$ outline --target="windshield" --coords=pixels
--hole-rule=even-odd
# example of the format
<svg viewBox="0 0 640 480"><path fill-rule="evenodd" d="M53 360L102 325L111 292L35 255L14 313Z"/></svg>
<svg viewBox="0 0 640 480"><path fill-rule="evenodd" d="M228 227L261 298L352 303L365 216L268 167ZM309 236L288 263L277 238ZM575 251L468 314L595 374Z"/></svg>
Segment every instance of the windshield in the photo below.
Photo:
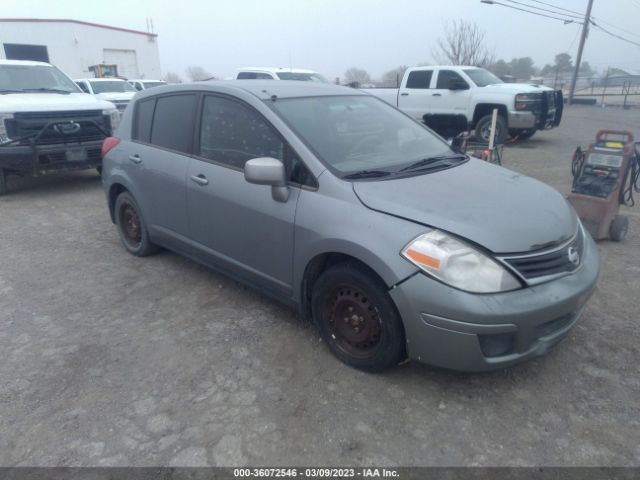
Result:
<svg viewBox="0 0 640 480"><path fill-rule="evenodd" d="M471 79L478 87L484 87L489 85L496 84L504 83L502 80L490 72L484 69L462 69Z"/></svg>
<svg viewBox="0 0 640 480"><path fill-rule="evenodd" d="M136 89L127 82L123 81L114 80L112 81L90 81L92 89L95 94L104 93L111 93L136 92Z"/></svg>
<svg viewBox="0 0 640 480"><path fill-rule="evenodd" d="M285 72L278 72L277 75L282 80L289 80L308 81L324 83L329 83L322 75L315 73L307 73Z"/></svg>
<svg viewBox="0 0 640 480"><path fill-rule="evenodd" d="M80 91L74 83L55 67L43 65L0 65L0 92L3 90L14 91L17 93L24 91L41 91L46 92L51 90L69 93L74 93Z"/></svg>
<svg viewBox="0 0 640 480"><path fill-rule="evenodd" d="M166 83L165 82L155 81L149 81L147 82L142 82L145 88L146 89L161 86L166 85Z"/></svg>
<svg viewBox="0 0 640 480"><path fill-rule="evenodd" d="M453 154L448 145L440 138L423 126L381 100L369 96L359 95L355 96L313 97L286 99L269 102L274 110L292 127L327 166L341 176L364 171L396 172L422 159Z"/></svg>

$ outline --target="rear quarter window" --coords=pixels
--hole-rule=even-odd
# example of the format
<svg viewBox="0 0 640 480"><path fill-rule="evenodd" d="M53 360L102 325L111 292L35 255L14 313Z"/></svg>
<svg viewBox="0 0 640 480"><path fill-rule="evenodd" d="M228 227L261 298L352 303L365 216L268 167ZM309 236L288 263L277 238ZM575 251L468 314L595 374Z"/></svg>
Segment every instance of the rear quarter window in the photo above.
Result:
<svg viewBox="0 0 640 480"><path fill-rule="evenodd" d="M151 143L151 132L154 109L155 109L156 99L152 97L152 99L137 102L136 106L135 125L133 134L133 138L142 142L147 143Z"/></svg>
<svg viewBox="0 0 640 480"><path fill-rule="evenodd" d="M195 112L196 108L196 94L180 94L168 96L157 97L152 122L150 143L157 146L166 148L180 152L190 153L192 145Z"/></svg>

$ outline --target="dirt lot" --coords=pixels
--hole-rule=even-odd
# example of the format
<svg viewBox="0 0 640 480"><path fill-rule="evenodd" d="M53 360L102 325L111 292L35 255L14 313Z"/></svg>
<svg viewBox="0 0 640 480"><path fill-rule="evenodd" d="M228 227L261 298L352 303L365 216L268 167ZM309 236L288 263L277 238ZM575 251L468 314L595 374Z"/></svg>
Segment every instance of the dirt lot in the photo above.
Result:
<svg viewBox="0 0 640 480"><path fill-rule="evenodd" d="M229 465L233 464L310 465L640 465L640 331L640 316L635 302L640 296L640 208L626 209L631 227L625 243L600 242L603 269L598 289L582 319L567 339L544 359L495 373L470 375L446 372L411 363L379 375L365 374L346 367L334 359L313 329L280 304L168 251L143 260L126 254L108 217L99 178L93 171L80 174L34 180L18 179L9 183L11 193L0 201L0 465ZM640 134L640 112L575 106L567 111L562 126L505 150L505 166L541 179L566 194L570 185L570 157L577 144L587 145L599 127L626 128Z"/></svg>

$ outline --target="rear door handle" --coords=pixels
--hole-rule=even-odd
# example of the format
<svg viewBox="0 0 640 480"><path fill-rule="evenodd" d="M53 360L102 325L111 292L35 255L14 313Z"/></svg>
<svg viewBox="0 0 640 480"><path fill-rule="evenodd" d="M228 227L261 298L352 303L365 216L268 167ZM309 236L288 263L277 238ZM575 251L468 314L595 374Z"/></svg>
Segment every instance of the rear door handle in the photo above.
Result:
<svg viewBox="0 0 640 480"><path fill-rule="evenodd" d="M142 161L142 160L138 154L133 154L128 157L129 160L136 164L140 164Z"/></svg>
<svg viewBox="0 0 640 480"><path fill-rule="evenodd" d="M198 174L200 175L194 175L190 177L191 180L196 183L203 186L208 185L209 181L207 179L203 174Z"/></svg>
<svg viewBox="0 0 640 480"><path fill-rule="evenodd" d="M433 94L432 95L432 96L436 96L439 97L443 95L439 93L435 93Z"/></svg>
<svg viewBox="0 0 640 480"><path fill-rule="evenodd" d="M402 93L399 95L403 96L407 96L410 94L408 93L404 92L406 93Z"/></svg>

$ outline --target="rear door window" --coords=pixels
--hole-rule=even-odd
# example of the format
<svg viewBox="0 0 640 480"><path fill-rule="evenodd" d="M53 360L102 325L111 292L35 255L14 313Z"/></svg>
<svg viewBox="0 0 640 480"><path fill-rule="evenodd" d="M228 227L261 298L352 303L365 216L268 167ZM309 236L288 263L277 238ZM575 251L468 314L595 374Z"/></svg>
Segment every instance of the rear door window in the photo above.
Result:
<svg viewBox="0 0 640 480"><path fill-rule="evenodd" d="M408 76L407 81L406 88L413 89L426 89L430 88L430 86L433 70L423 70L421 71L411 71Z"/></svg>
<svg viewBox="0 0 640 480"><path fill-rule="evenodd" d="M157 146L184 153L190 153L192 148L193 133L196 104L196 94L178 94L180 95L163 96L157 98L152 122L150 143Z"/></svg>

